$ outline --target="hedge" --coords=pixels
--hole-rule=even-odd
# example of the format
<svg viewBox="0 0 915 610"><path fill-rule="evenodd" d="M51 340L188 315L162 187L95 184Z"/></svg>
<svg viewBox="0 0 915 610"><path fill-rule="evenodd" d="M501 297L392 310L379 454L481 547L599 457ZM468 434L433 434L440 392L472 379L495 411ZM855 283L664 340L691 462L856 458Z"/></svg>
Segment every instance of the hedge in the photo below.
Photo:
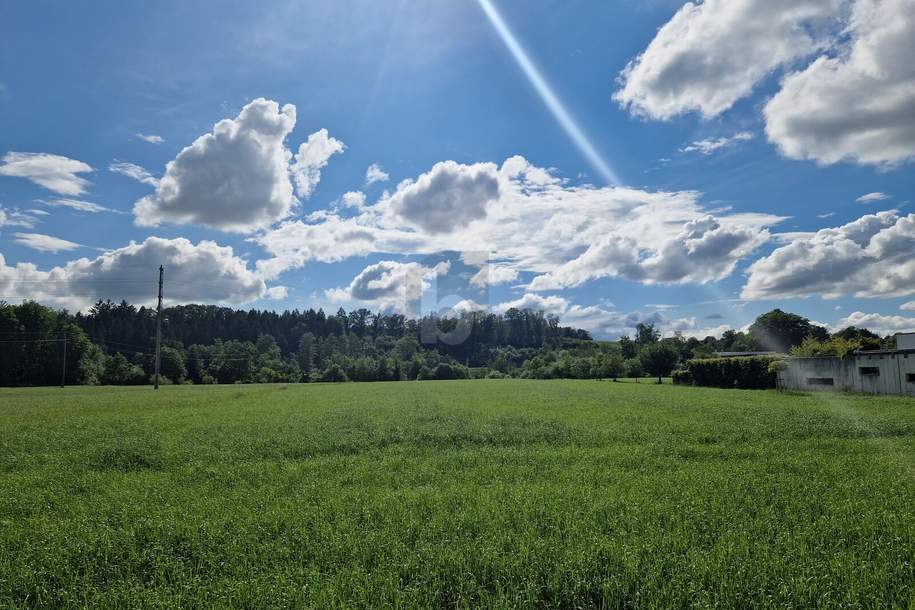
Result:
<svg viewBox="0 0 915 610"><path fill-rule="evenodd" d="M689 360L687 364L687 372L679 376L682 384L690 376L692 385L727 388L752 389L768 389L776 387L776 373L769 368L770 363L780 358L767 356L715 358Z"/></svg>
<svg viewBox="0 0 915 610"><path fill-rule="evenodd" d="M671 375L673 384L680 385L693 385L693 379L692 372L687 368L682 368L673 371Z"/></svg>

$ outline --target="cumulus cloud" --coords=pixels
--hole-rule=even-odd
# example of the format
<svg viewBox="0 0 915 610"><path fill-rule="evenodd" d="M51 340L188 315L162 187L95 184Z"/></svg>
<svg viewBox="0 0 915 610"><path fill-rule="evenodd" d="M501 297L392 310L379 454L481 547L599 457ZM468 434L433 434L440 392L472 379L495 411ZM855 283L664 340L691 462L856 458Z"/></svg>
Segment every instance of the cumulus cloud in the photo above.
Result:
<svg viewBox="0 0 915 610"><path fill-rule="evenodd" d="M212 132L202 136L180 152L176 159L168 163L155 193L138 201L133 210L139 225L155 226L164 221L202 224L229 231L245 232L266 226L288 215L295 202L288 172L289 153L283 142L296 123L295 106L287 105L280 109L278 103L260 98L246 105L235 119L224 119L215 125Z"/></svg>
<svg viewBox="0 0 915 610"><path fill-rule="evenodd" d="M851 295L859 297L883 297L902 296L915 293L915 213L900 217L896 211L888 211L866 216L840 227L823 229L808 238L795 240L752 264L747 271L748 277L741 296L747 299L800 297L818 295L829 298Z"/></svg>
<svg viewBox="0 0 915 610"><path fill-rule="evenodd" d="M915 301L910 301L905 303L904 303L900 306L900 310L905 311L915 311Z"/></svg>
<svg viewBox="0 0 915 610"><path fill-rule="evenodd" d="M139 200L134 207L136 222L142 226L155 226L164 222L201 224L227 231L246 233L266 227L288 216L297 204L290 176L294 177L299 193L306 197L320 178L320 171L329 156L342 149L342 143L328 136L325 129L315 133L300 148L294 160L283 142L296 124L296 109L291 103L280 108L276 102L260 98L246 105L236 118L220 120L211 132L198 138L169 163L153 194Z"/></svg>
<svg viewBox="0 0 915 610"><path fill-rule="evenodd" d="M863 203L867 203L885 200L890 198L890 196L884 193L880 192L872 192L861 196L856 199L856 202Z"/></svg>
<svg viewBox="0 0 915 610"><path fill-rule="evenodd" d="M195 244L183 238L171 239L150 237L141 243L132 242L127 246L107 252L93 259L81 258L43 272L31 263L21 263L8 267L0 254L0 294L19 295L39 300L44 303L76 309L86 308L98 299L126 300L140 304L152 304L157 296L157 269L160 264L165 266L165 298L168 303L221 303L234 304L250 302L268 294L268 289L260 275L248 268L245 261L234 255L232 248L208 240Z"/></svg>
<svg viewBox="0 0 915 610"><path fill-rule="evenodd" d="M915 158L915 64L911 59L915 54L915 0L856 0L846 32L849 43L819 57L804 69L790 74L783 80L781 89L764 108L767 136L789 158L813 160L821 164L831 164L845 160L871 165L889 167Z"/></svg>
<svg viewBox="0 0 915 610"><path fill-rule="evenodd" d="M555 295L545 296L532 293L526 293L520 298L495 305L492 309L497 313L503 313L512 308L522 310L529 309L542 311L553 314L560 315L566 312L570 304L568 300L560 296Z"/></svg>
<svg viewBox="0 0 915 610"><path fill-rule="evenodd" d="M1 160L0 175L25 178L47 189L62 195L77 196L84 192L90 183L78 174L92 172L93 168L86 163L63 156L53 154L43 153L8 152Z"/></svg>
<svg viewBox="0 0 915 610"><path fill-rule="evenodd" d="M159 180L155 177L143 167L132 163L114 161L109 166L109 171L120 174L145 184L155 187L159 186Z"/></svg>
<svg viewBox="0 0 915 610"><path fill-rule="evenodd" d="M719 336L731 327L727 325L709 328L700 327L695 318L669 318L661 311L646 312L642 311L623 312L610 308L593 305L584 306L572 303L565 298L557 295L544 296L532 293L526 293L520 298L493 306L493 312L502 313L512 308L536 310L559 317L561 324L586 330L598 338L614 339L632 334L638 323L653 323L666 337L676 333L701 338L708 336Z"/></svg>
<svg viewBox="0 0 915 610"><path fill-rule="evenodd" d="M744 226L724 226L714 217L707 216L685 222L680 233L663 242L652 251L642 249L634 239L611 233L587 249L584 253L546 274L535 277L529 288L533 290L552 290L581 285L589 280L606 277L621 277L649 284L662 283L705 283L722 279L732 273L737 262L768 240L769 232Z"/></svg>
<svg viewBox="0 0 915 610"><path fill-rule="evenodd" d="M365 205L366 201L366 197L364 193L360 191L351 191L343 194L339 201L339 205L348 208L362 209Z"/></svg>
<svg viewBox="0 0 915 610"><path fill-rule="evenodd" d="M481 289L493 285L503 284L515 281L519 275L517 269L506 265L484 265L478 272L471 277L469 283L471 285Z"/></svg>
<svg viewBox="0 0 915 610"><path fill-rule="evenodd" d="M816 51L824 45L823 38L816 33L824 20L835 15L841 0L707 0L701 3L686 2L659 31L643 53L627 65L620 76L621 87L614 95L614 99L633 114L649 118L665 120L694 110L707 119L726 111L738 100L748 95L756 83L777 68Z"/></svg>
<svg viewBox="0 0 915 610"><path fill-rule="evenodd" d="M287 269L298 267L310 261L334 263L356 256L364 256L374 252L397 253L395 248L376 247L379 236L374 228L361 225L354 219L342 219L334 215L328 215L318 222L308 223L296 220L286 222L262 236L252 239L274 256L257 262L258 270L269 278L275 277Z"/></svg>
<svg viewBox="0 0 915 610"><path fill-rule="evenodd" d="M492 164L465 166L447 161L418 180L401 185L396 194L360 209L358 215L346 218L330 212L313 215L306 221L288 221L252 239L274 257L257 263L269 276L313 260L332 262L372 253L431 254L446 251L473 253L474 267L486 264L491 254L499 260L501 278L524 272L550 276L551 285L576 285L596 277L622 277L648 283L704 282L729 274L738 260L769 238L767 228L785 219L767 214L718 212L712 219L695 191L653 192L630 188L570 185L552 178L548 170L529 168L524 158L515 158L498 172ZM473 224L470 230L442 231L454 227L453 207L473 207L472 215L463 210L456 215ZM479 185L467 189L466 181L474 182L474 178L486 185L484 197L467 197L480 191ZM445 186L437 183L440 175L448 175ZM538 280L538 286L546 290L546 278ZM400 217L405 210L412 223Z"/></svg>
<svg viewBox="0 0 915 610"><path fill-rule="evenodd" d="M380 165L373 163L367 169L365 175L365 185L369 186L377 182L385 182L389 180L389 174L384 171Z"/></svg>
<svg viewBox="0 0 915 610"><path fill-rule="evenodd" d="M832 330L836 331L850 326L854 326L860 328L866 328L871 331L883 336L890 335L901 332L911 332L915 331L915 318L909 318L901 316L885 315L855 311L848 316L838 321Z"/></svg>
<svg viewBox="0 0 915 610"><path fill-rule="evenodd" d="M396 191L387 202L394 214L407 223L433 234L454 232L465 227L472 221L484 218L487 214L487 206L499 196L498 170L493 163L481 163L465 165L450 161L436 163L430 171L422 175L415 181L407 180L399 184Z"/></svg>
<svg viewBox="0 0 915 610"><path fill-rule="evenodd" d="M303 198L309 198L320 180L321 171L327 164L332 155L342 153L345 149L344 143L330 136L327 129L321 129L309 136L306 142L301 144L295 158L295 162L289 167L295 180L297 194Z"/></svg>
<svg viewBox="0 0 915 610"><path fill-rule="evenodd" d="M685 153L696 152L707 156L722 148L735 145L740 142L752 140L755 134L745 131L736 133L730 137L708 138L694 141L690 144L678 150Z"/></svg>
<svg viewBox="0 0 915 610"><path fill-rule="evenodd" d="M521 155L516 155L505 160L500 168L500 172L504 177L515 180L515 182L527 190L546 187L550 185L558 185L564 183L561 179L556 177L549 169L541 168L534 165Z"/></svg>
<svg viewBox="0 0 915 610"><path fill-rule="evenodd" d="M14 241L32 249L44 252L53 252L68 251L82 247L81 244L48 235L36 233L22 233L18 232L14 234Z"/></svg>
<svg viewBox="0 0 915 610"><path fill-rule="evenodd" d="M161 136L153 134L147 134L137 133L136 137L148 143L155 144L162 144L165 140Z"/></svg>
<svg viewBox="0 0 915 610"><path fill-rule="evenodd" d="M430 280L450 270L450 263L445 261L430 267L414 262L404 263L393 261L381 261L366 267L345 287L326 290L325 294L332 302L343 302L358 301L364 304L369 304L383 311L396 311L408 314L412 309L412 305L422 297L424 291L430 288Z"/></svg>

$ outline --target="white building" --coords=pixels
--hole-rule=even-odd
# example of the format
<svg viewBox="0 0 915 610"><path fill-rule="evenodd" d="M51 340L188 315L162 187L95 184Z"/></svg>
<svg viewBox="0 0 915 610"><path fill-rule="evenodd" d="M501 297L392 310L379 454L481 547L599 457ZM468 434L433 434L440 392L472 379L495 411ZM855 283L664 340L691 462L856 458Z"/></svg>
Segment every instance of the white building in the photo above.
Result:
<svg viewBox="0 0 915 610"><path fill-rule="evenodd" d="M787 369L778 373L779 387L783 389L810 390L841 390L867 393L907 395L915 397L915 333L896 334L897 349L893 350L864 351L855 353L843 359L832 357L789 358Z"/></svg>

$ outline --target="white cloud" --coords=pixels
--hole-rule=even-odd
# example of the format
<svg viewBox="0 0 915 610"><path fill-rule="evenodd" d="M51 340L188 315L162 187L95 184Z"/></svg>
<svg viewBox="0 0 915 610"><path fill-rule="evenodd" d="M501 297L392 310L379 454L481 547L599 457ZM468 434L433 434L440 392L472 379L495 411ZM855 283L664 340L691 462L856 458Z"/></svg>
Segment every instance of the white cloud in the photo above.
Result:
<svg viewBox="0 0 915 610"><path fill-rule="evenodd" d="M35 224L39 222L39 219L35 217L36 214L40 215L40 211L35 211L29 210L24 212L16 208L8 210L0 206L0 227L9 226L14 226L28 228L33 228Z"/></svg>
<svg viewBox="0 0 915 610"><path fill-rule="evenodd" d="M754 139L754 133L744 131L736 133L730 137L708 138L695 141L679 150L684 153L695 152L705 155L710 155L717 150L726 147L735 145L740 142Z"/></svg>
<svg viewBox="0 0 915 610"><path fill-rule="evenodd" d="M31 263L21 263L8 267L0 254L0 294L33 298L47 304L83 310L98 299L127 300L133 303L148 305L156 302L158 269L159 264L165 265L165 299L169 304L186 303L221 303L234 304L250 302L269 294L264 281L256 272L249 269L245 261L234 255L231 247L223 247L211 241L202 241L195 245L185 238L169 239L150 237L141 243L132 242L127 246L107 252L93 259L81 258L43 272Z"/></svg>
<svg viewBox="0 0 915 610"><path fill-rule="evenodd" d="M556 177L552 174L551 170L535 166L522 156L516 155L505 160L500 168L500 172L504 177L512 179L526 190L541 188L549 186L562 184L564 181Z"/></svg>
<svg viewBox="0 0 915 610"><path fill-rule="evenodd" d="M348 302L357 301L363 304L372 306L383 311L397 311L403 313L411 312L415 303L431 285L429 280L448 271L451 263L445 261L430 267L415 262L403 263L392 261L381 261L366 267L345 287L326 290L324 295L333 302Z"/></svg>
<svg viewBox="0 0 915 610"><path fill-rule="evenodd" d="M900 306L900 310L905 311L915 311L915 301L910 301L905 303L904 303Z"/></svg>
<svg viewBox="0 0 915 610"><path fill-rule="evenodd" d="M862 203L866 203L885 200L890 198L890 196L884 193L880 192L872 192L861 196L856 199L856 202Z"/></svg>
<svg viewBox="0 0 915 610"><path fill-rule="evenodd" d="M504 265L484 265L477 273L472 276L469 282L471 285L480 288L486 288L487 286L503 284L515 281L518 277L518 272L515 268Z"/></svg>
<svg viewBox="0 0 915 610"><path fill-rule="evenodd" d="M153 144L162 144L165 140L161 136L153 134L147 134L137 133L135 136L146 142Z"/></svg>
<svg viewBox="0 0 915 610"><path fill-rule="evenodd" d="M552 290L580 285L589 280L606 277L621 277L649 284L662 283L705 283L722 279L732 273L737 262L768 240L769 235L767 231L744 226L724 226L714 217L706 216L686 222L678 234L656 244L654 250L643 250L634 239L611 233L590 247L578 257L558 267L549 273L535 277L530 286L530 290Z"/></svg>
<svg viewBox="0 0 915 610"><path fill-rule="evenodd" d="M401 182L387 203L396 216L410 225L432 234L453 232L464 228L472 221L484 218L487 214L487 206L499 196L498 170L493 163L479 163L469 166L450 161L436 163L430 171L422 175L415 181L408 180Z"/></svg>
<svg viewBox="0 0 915 610"><path fill-rule="evenodd" d="M257 263L269 277L312 260L331 262L372 253L427 254L450 251L474 254L475 266L482 266L490 257L499 260L500 274L528 272L544 275L561 269L554 283L568 286L606 275L649 283L705 282L731 273L736 262L769 237L767 228L785 219L767 214L718 212L712 219L694 191L653 192L621 187L572 186L550 179L548 170L494 171L494 164L461 165L447 161L417 181L403 183L396 194L362 208L356 216L345 218L329 212L311 217L308 222L289 221L252 239L274 257ZM614 240L626 245L614 260L606 259ZM454 207L471 208L456 214L462 221L454 222ZM469 229L450 231L461 223L473 223ZM589 257L604 256L600 264L588 264ZM513 160L515 167L526 167L525 160ZM401 216L405 211L413 222L406 223ZM540 176L535 187L528 176ZM440 185L438 176L448 176Z"/></svg>
<svg viewBox="0 0 915 610"><path fill-rule="evenodd" d="M2 159L0 167L0 175L19 177L27 179L47 189L62 195L77 196L83 193L90 183L77 174L92 172L93 168L86 163L63 156L45 153L8 152Z"/></svg>
<svg viewBox="0 0 915 610"><path fill-rule="evenodd" d="M781 89L767 104L764 111L768 137L789 158L814 160L822 165L847 160L863 164L889 167L915 158L915 54L915 0L856 0L846 32L849 43L819 57L804 69L790 74L783 80Z"/></svg>
<svg viewBox="0 0 915 610"><path fill-rule="evenodd" d="M486 307L470 299L462 299L450 308L450 315L454 316L458 316L463 313L478 311L485 311Z"/></svg>
<svg viewBox="0 0 915 610"><path fill-rule="evenodd" d="M351 191L343 194L338 203L344 207L360 210L365 207L366 197L364 193L360 191Z"/></svg>
<svg viewBox="0 0 915 610"><path fill-rule="evenodd" d="M81 244L48 235L36 233L20 233L18 232L14 234L14 241L32 249L44 252L53 252L68 251L82 247Z"/></svg>
<svg viewBox="0 0 915 610"><path fill-rule="evenodd" d="M532 293L526 293L520 298L495 305L492 309L497 313L504 313L512 308L522 310L528 309L541 311L558 315L565 313L570 304L568 300L563 297L555 295L545 296Z"/></svg>
<svg viewBox="0 0 915 610"><path fill-rule="evenodd" d="M309 194L320 177L320 171L329 156L342 149L342 144L327 135L326 129L315 133L300 148L294 160L283 142L296 124L296 109L291 103L280 108L276 102L260 98L246 105L235 119L223 119L215 125L212 132L199 137L168 164L154 194L140 199L133 208L137 223L143 226L155 226L165 222L202 224L222 230L245 233L266 227L288 216L297 204L290 176L294 177L300 193Z"/></svg>
<svg viewBox="0 0 915 610"><path fill-rule="evenodd" d="M613 339L623 336L631 335L637 323L653 323L666 337L678 332L688 337L693 336L703 338L710 335L719 336L731 327L726 325L710 328L700 328L695 318L670 319L660 311L644 312L640 311L624 312L593 305L585 306L570 303L566 298L555 295L545 297L537 294L527 293L518 299L496 305L491 309L498 313L503 313L511 308L537 310L559 316L561 324L586 330L595 337Z"/></svg>
<svg viewBox="0 0 915 610"><path fill-rule="evenodd" d="M321 171L327 164L332 155L342 153L345 149L344 143L330 136L327 129L322 129L309 135L307 142L301 144L295 158L295 162L289 167L295 180L297 194L303 198L309 198L320 180Z"/></svg>
<svg viewBox="0 0 915 610"><path fill-rule="evenodd" d="M261 298L269 300L285 300L288 296L288 287L278 285L266 289L266 290Z"/></svg>
<svg viewBox="0 0 915 610"><path fill-rule="evenodd" d="M365 175L365 185L369 186L377 182L385 182L389 180L389 174L384 171L380 165L373 163L367 169Z"/></svg>
<svg viewBox="0 0 915 610"><path fill-rule="evenodd" d="M263 259L257 262L258 270L267 277L276 277L286 269L298 267L309 261L317 261L327 263L334 263L356 256L364 256L374 252L397 253L395 248L375 247L378 240L377 232L374 228L360 225L356 219L342 219L335 215L329 214L319 222L307 223L300 221L288 221L263 235L252 240L262 246L274 257L267 259Z"/></svg>
<svg viewBox="0 0 915 610"><path fill-rule="evenodd" d="M911 332L915 331L915 318L908 318L901 316L896 316L884 315L873 313L866 313L859 311L855 311L848 316L840 320L833 326L832 330L837 331L850 326L854 326L860 328L865 328L882 336L894 334L900 332Z"/></svg>
<svg viewBox="0 0 915 610"><path fill-rule="evenodd" d="M93 202L64 198L49 200L39 200L39 202L52 207L66 207L77 211L89 213L97 213L108 212L120 214L125 214L126 212L103 206Z"/></svg>
<svg viewBox="0 0 915 610"><path fill-rule="evenodd" d="M800 297L818 295L829 298L851 295L859 297L882 297L901 296L915 293L915 214L900 217L895 210L865 216L840 227L823 229L806 239L799 239L775 250L768 256L753 263L748 269L748 278L741 297L748 299Z"/></svg>
<svg viewBox="0 0 915 610"><path fill-rule="evenodd" d="M707 119L716 116L750 93L755 84L777 68L816 51L824 45L816 31L823 20L835 15L841 0L707 0L701 3L687 2L659 31L643 53L630 63L620 75L621 88L613 95L616 101L635 115L665 120L694 110Z"/></svg>
<svg viewBox="0 0 915 610"><path fill-rule="evenodd" d="M159 186L159 180L152 175L144 167L131 163L114 161L109 166L109 171L120 174L145 184L155 187Z"/></svg>

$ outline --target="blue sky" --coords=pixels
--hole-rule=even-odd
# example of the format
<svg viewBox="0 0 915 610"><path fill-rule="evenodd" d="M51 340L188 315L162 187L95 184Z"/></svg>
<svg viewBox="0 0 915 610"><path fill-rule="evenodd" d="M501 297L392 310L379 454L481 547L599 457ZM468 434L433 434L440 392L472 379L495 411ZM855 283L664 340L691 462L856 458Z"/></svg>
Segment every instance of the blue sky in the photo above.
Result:
<svg viewBox="0 0 915 610"><path fill-rule="evenodd" d="M835 327L853 323L884 332L915 330L915 129L914 0L878 0L570 2L442 2L9 3L0 14L0 295L11 302L30 297L75 310L100 297L147 303L155 297L155 269L165 264L170 302L216 302L240 307L401 309L415 286L437 292L426 307L541 307L606 338L625 333L639 320L653 320L668 332L703 335L741 327L776 305ZM548 103L492 17L497 15L558 102ZM367 169L374 164L388 177L368 184ZM576 129L593 151L591 159L572 133Z"/></svg>

